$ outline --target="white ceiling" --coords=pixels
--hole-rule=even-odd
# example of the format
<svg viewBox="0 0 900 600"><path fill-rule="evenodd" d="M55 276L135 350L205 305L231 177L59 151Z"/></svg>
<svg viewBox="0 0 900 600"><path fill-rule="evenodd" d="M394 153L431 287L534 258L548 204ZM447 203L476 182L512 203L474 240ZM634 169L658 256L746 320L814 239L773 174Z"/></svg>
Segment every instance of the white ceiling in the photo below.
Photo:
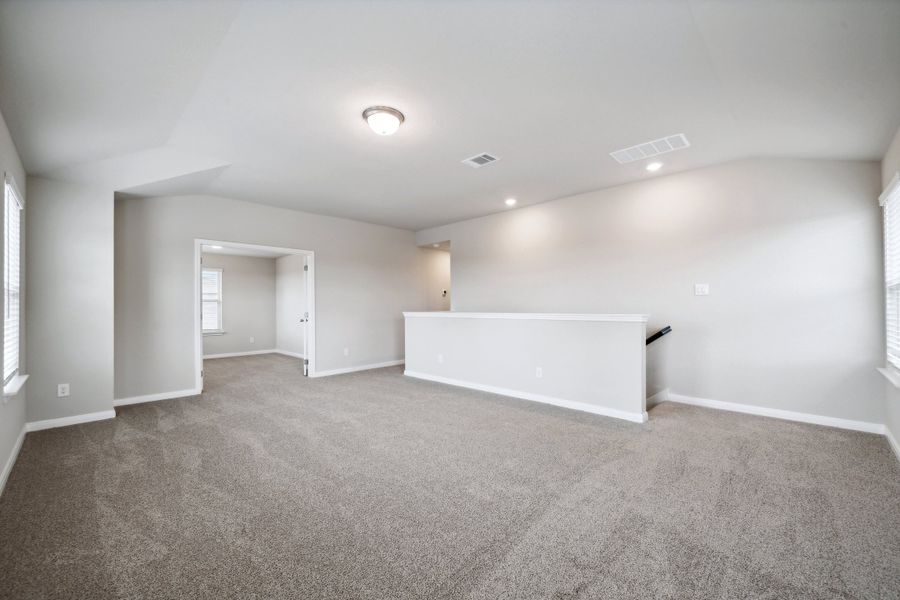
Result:
<svg viewBox="0 0 900 600"><path fill-rule="evenodd" d="M608 152L681 131L692 141L691 149L663 156L663 174L748 156L880 159L900 120L900 0L783 0L459 1L452 0L203 2L6 0L0 4L0 105L29 173L106 185L140 194L206 193L414 229L506 210L502 200L514 195L522 206L647 177L642 162L619 166ZM395 136L381 137L369 131L359 113L369 105L395 105L407 120ZM484 151L503 159L476 171L458 161Z"/></svg>

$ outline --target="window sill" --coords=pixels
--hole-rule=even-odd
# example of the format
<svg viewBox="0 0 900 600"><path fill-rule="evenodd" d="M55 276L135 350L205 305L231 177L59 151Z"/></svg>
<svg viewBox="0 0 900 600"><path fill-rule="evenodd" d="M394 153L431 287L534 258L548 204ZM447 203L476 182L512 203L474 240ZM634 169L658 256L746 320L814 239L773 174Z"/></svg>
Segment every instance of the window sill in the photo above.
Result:
<svg viewBox="0 0 900 600"><path fill-rule="evenodd" d="M3 387L3 395L5 398L17 395L27 380L29 375L16 375Z"/></svg>
<svg viewBox="0 0 900 600"><path fill-rule="evenodd" d="M896 387L900 389L900 370L892 366L888 366L886 367L876 369L891 383Z"/></svg>
<svg viewBox="0 0 900 600"><path fill-rule="evenodd" d="M224 331L206 331L202 332L203 337L204 336L217 336L226 334L227 332L223 330Z"/></svg>

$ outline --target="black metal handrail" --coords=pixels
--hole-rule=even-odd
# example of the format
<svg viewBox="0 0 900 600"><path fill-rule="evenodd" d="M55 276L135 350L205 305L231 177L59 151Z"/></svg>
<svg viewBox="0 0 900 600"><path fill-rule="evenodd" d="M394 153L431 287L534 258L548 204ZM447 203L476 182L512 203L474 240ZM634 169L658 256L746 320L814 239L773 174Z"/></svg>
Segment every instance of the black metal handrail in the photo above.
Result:
<svg viewBox="0 0 900 600"><path fill-rule="evenodd" d="M667 334L671 332L672 330L671 326L666 326L661 329L646 339L646 345L648 345Z"/></svg>

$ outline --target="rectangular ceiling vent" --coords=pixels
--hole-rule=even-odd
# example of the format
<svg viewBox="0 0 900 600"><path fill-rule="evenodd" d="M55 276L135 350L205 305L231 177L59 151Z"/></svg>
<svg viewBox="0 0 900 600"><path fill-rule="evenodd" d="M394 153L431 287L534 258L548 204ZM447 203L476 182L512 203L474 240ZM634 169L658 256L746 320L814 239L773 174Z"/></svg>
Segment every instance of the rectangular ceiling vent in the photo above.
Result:
<svg viewBox="0 0 900 600"><path fill-rule="evenodd" d="M461 162L473 168L480 168L484 166L498 161L500 158L487 153L483 153L463 160Z"/></svg>
<svg viewBox="0 0 900 600"><path fill-rule="evenodd" d="M685 149L691 145L684 134L675 134L609 153L615 160L621 164L625 164L678 150Z"/></svg>

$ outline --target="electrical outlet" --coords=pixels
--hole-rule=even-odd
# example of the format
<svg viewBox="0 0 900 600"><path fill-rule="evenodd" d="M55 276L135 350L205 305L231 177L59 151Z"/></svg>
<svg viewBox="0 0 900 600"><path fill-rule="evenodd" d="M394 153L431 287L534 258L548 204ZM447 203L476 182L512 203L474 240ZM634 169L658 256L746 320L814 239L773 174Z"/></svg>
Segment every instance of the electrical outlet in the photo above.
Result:
<svg viewBox="0 0 900 600"><path fill-rule="evenodd" d="M708 296L710 292L710 288L709 284L694 284L694 290L695 296Z"/></svg>
<svg viewBox="0 0 900 600"><path fill-rule="evenodd" d="M344 348L343 351L344 356L349 356L350 354L350 349L348 348Z"/></svg>
<svg viewBox="0 0 900 600"><path fill-rule="evenodd" d="M68 383L61 383L63 384L58 384L57 389L57 396L61 398L64 397L68 397L70 394L70 387Z"/></svg>
<svg viewBox="0 0 900 600"><path fill-rule="evenodd" d="M255 337L251 336L250 338L249 336L249 342L250 344L254 344L255 342Z"/></svg>
<svg viewBox="0 0 900 600"><path fill-rule="evenodd" d="M537 367L535 372L536 378L542 378L543 376L543 374L542 367Z"/></svg>
<svg viewBox="0 0 900 600"><path fill-rule="evenodd" d="M440 365L441 364L445 361L444 360L443 354L438 354L437 357L437 361Z"/></svg>

